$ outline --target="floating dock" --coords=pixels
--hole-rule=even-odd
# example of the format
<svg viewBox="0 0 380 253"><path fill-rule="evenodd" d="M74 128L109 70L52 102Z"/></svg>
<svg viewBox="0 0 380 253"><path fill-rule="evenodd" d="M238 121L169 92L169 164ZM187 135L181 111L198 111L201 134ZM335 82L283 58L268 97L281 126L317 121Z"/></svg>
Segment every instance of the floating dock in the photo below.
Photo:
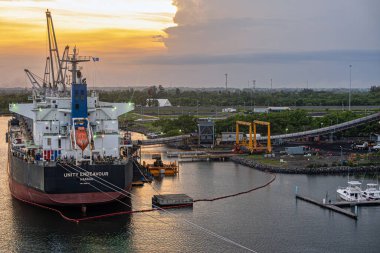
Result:
<svg viewBox="0 0 380 253"><path fill-rule="evenodd" d="M152 204L155 205L164 207L165 206L178 206L185 205L192 206L193 204L193 199L187 195L185 194L165 194L161 195L154 195L152 198Z"/></svg>
<svg viewBox="0 0 380 253"><path fill-rule="evenodd" d="M296 194L296 199L299 199L313 204L322 207L320 208L325 208L335 212L340 213L354 219L357 219L357 214L355 214L350 211L348 211L339 207L335 204L325 204L311 198L303 196Z"/></svg>

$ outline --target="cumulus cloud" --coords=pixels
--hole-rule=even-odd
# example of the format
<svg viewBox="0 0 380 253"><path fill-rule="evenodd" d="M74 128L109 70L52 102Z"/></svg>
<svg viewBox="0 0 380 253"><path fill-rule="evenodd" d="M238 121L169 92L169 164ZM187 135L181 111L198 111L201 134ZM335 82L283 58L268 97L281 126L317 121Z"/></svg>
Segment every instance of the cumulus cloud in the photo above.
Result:
<svg viewBox="0 0 380 253"><path fill-rule="evenodd" d="M177 26L166 29L167 37L164 41L170 52L177 54L239 52L262 52L313 51L343 49L378 49L380 44L380 30L378 26L380 22L380 16L375 13L374 9L380 10L380 3L374 0L358 1L352 0L322 1L302 0L283 1L279 0L258 1L248 0L176 0L172 3L178 8L174 21Z"/></svg>
<svg viewBox="0 0 380 253"><path fill-rule="evenodd" d="M164 66L171 66L178 74L169 74L177 76L178 83L184 84L193 81L199 85L204 79L204 83L218 83L225 73L229 73L231 84L243 88L249 79L268 80L272 78L279 80L286 86L296 86L307 79L320 87L340 86L347 82L347 66L351 64L355 65L355 87L366 87L380 82L380 16L377 12L380 8L380 2L376 0L336 0L332 1L328 0L268 0L264 1L254 0L174 0L173 4L178 8L174 20L175 26L165 29L166 36L161 38L168 50L164 55L138 59L138 64L160 65L161 73L168 73ZM185 69L189 70L190 74L186 73ZM197 77L191 74L197 72Z"/></svg>

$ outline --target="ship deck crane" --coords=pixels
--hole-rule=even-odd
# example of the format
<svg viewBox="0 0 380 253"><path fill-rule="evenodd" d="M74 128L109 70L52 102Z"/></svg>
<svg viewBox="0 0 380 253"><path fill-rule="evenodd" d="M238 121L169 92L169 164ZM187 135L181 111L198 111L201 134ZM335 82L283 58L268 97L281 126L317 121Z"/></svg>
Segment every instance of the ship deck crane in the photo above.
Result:
<svg viewBox="0 0 380 253"><path fill-rule="evenodd" d="M33 87L33 88L38 89L42 89L43 87L44 80L38 76L27 69L24 69L25 72L31 83ZM41 81L42 83L41 85L37 80L37 79Z"/></svg>
<svg viewBox="0 0 380 253"><path fill-rule="evenodd" d="M39 95L43 95L45 92L46 87L50 90L58 91L58 86L61 85L62 87L62 91L65 92L66 90L66 75L68 68L69 50L69 46L66 46L62 55L61 59L59 55L57 42L53 23L50 11L48 9L46 12L47 26L49 49L49 55L46 59L46 63L43 78L38 77L37 75L26 69L24 69L33 87L34 88L40 91L45 91Z"/></svg>

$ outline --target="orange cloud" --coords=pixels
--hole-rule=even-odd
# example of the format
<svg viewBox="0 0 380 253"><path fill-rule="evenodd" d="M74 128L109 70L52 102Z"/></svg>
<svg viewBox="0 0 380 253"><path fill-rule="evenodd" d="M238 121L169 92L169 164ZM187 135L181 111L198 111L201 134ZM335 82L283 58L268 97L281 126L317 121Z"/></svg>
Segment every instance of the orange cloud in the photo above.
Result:
<svg viewBox="0 0 380 253"><path fill-rule="evenodd" d="M79 30L61 30L55 26L57 40L59 44L59 49L62 50L65 45L76 46L80 49L84 50L89 53L94 53L116 57L119 56L124 56L137 57L149 52L149 54L165 50L165 46L157 37L163 36L163 32L152 30L143 30L123 29L111 28ZM47 43L46 28L42 25L26 23L13 23L4 20L0 20L0 55L32 55L45 54L47 47Z"/></svg>

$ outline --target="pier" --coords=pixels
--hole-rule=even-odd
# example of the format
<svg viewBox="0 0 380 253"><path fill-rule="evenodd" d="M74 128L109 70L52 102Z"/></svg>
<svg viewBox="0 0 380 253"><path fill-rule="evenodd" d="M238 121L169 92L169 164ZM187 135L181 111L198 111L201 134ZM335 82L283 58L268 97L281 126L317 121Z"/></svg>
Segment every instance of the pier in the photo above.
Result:
<svg viewBox="0 0 380 253"><path fill-rule="evenodd" d="M321 207L322 208L328 209L335 212L339 213L354 219L356 220L358 215L351 212L341 208L334 204L325 204L318 201L310 198L308 197L302 196L298 194L296 194L296 199L299 199L307 202Z"/></svg>
<svg viewBox="0 0 380 253"><path fill-rule="evenodd" d="M177 157L181 159L180 161L182 162L205 161L203 160L210 161L215 160L224 161L232 157L237 155L231 152L222 151L212 151L208 152L204 151L182 151L180 152L167 152L167 156L170 157Z"/></svg>

